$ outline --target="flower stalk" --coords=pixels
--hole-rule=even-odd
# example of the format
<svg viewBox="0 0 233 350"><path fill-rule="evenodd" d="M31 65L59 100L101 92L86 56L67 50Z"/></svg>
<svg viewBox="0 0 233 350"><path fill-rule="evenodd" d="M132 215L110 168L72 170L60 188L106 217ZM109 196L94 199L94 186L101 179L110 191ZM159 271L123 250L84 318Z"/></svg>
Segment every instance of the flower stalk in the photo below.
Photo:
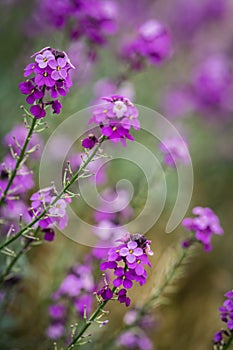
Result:
<svg viewBox="0 0 233 350"><path fill-rule="evenodd" d="M96 319L102 311L104 307L108 302L110 300L105 300L101 302L97 308L93 313L88 320L86 320L83 326L78 333L73 339L66 349L67 350L74 349L75 346L78 346L77 342L78 342L81 337L83 337L83 336L85 332L91 325ZM112 288L113 295L117 288L115 287Z"/></svg>
<svg viewBox="0 0 233 350"><path fill-rule="evenodd" d="M37 123L37 119L30 114L29 115L33 118L32 121L31 126L29 130L23 146L17 160L14 170L11 172L8 183L5 190L4 191L0 200L0 207L4 202L4 201L13 182L19 168L25 156L27 147L30 141Z"/></svg>
<svg viewBox="0 0 233 350"><path fill-rule="evenodd" d="M6 247L32 228L38 221L44 217L44 216L68 190L71 186L79 177L82 172L86 167L93 159L96 154L100 148L101 145L105 139L105 137L99 138L99 142L93 151L82 164L79 168L78 170L57 195L54 199L48 206L44 208L40 215L39 215L28 224L19 231L16 234L6 241L0 246L0 250L1 250Z"/></svg>

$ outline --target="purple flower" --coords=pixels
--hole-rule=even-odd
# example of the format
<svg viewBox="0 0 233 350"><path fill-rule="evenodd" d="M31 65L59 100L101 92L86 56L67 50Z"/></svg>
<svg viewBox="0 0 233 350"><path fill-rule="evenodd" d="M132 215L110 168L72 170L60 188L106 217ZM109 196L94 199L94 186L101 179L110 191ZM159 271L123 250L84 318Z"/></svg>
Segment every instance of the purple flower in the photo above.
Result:
<svg viewBox="0 0 233 350"><path fill-rule="evenodd" d="M128 61L133 69L138 70L143 69L145 58L152 64L156 65L162 62L170 56L172 52L171 45L171 39L166 28L159 21L152 19L149 20L140 27L136 38L132 41L125 45L122 49L122 57Z"/></svg>
<svg viewBox="0 0 233 350"><path fill-rule="evenodd" d="M131 298L127 297L127 291L126 289L122 289L117 293L118 297L118 300L120 303L124 303L127 308L130 304L130 299Z"/></svg>
<svg viewBox="0 0 233 350"><path fill-rule="evenodd" d="M44 240L48 241L50 242L54 240L55 235L55 231L53 229L49 228L46 228L41 231L44 233Z"/></svg>
<svg viewBox="0 0 233 350"><path fill-rule="evenodd" d="M97 292L97 295L100 295L103 299L104 301L109 300L111 300L113 297L113 293L111 289L106 285L107 286L105 286L100 290Z"/></svg>
<svg viewBox="0 0 233 350"><path fill-rule="evenodd" d="M83 140L82 141L82 147L89 149L92 149L96 144L97 142L98 144L98 140L95 135L91 134L88 137Z"/></svg>
<svg viewBox="0 0 233 350"><path fill-rule="evenodd" d="M102 136L103 135L113 142L122 142L123 145L126 145L126 139L133 141L134 139L130 132L131 127L137 130L141 129L140 128L140 124L138 120L138 112L136 108L128 98L118 95L113 95L113 96L102 98L102 99L107 102L103 105L97 106L93 111L93 117L89 121L89 123L94 123L99 125Z"/></svg>
<svg viewBox="0 0 233 350"><path fill-rule="evenodd" d="M195 239L203 244L204 250L208 252L212 249L211 239L214 234L221 235L223 234L223 230L221 226L218 218L210 208L206 207L207 208L199 207L195 207L192 212L198 217L192 218L186 218L182 221L182 225L188 230L194 232ZM183 242L183 246L188 245L189 239L188 241Z"/></svg>
<svg viewBox="0 0 233 350"><path fill-rule="evenodd" d="M61 198L53 205L43 217L43 218L39 220L38 225L43 229L48 229L48 228L52 229L56 224L60 229L64 229L68 222L66 211L67 204L71 200L68 198ZM31 206L32 208L30 212L33 217L35 217L40 214L43 210L53 202L55 198L54 189L50 187L51 188L46 188L35 193L31 197L31 202L32 200ZM46 237L52 237L48 231Z"/></svg>
<svg viewBox="0 0 233 350"><path fill-rule="evenodd" d="M117 344L120 346L127 347L125 348L132 349L149 350L153 350L153 346L150 340L144 332L140 330L141 331L135 330L128 330L124 332L117 338Z"/></svg>
<svg viewBox="0 0 233 350"><path fill-rule="evenodd" d="M54 340L58 339L62 337L65 331L65 328L63 324L56 322L47 328L46 333L46 334L50 339Z"/></svg>
<svg viewBox="0 0 233 350"><path fill-rule="evenodd" d="M60 79L66 79L67 75L67 71L66 66L67 65L66 58L63 58L59 57L56 61L55 59L48 62L49 67L53 70L51 74L52 79L56 80L56 81Z"/></svg>
<svg viewBox="0 0 233 350"><path fill-rule="evenodd" d="M59 100L56 100L52 102L52 107L54 115L55 114L59 114L61 110L62 106L62 105Z"/></svg>
<svg viewBox="0 0 233 350"><path fill-rule="evenodd" d="M36 67L36 64L35 63L31 63L29 64L28 64L24 70L24 76L27 77L33 73Z"/></svg>
<svg viewBox="0 0 233 350"><path fill-rule="evenodd" d="M55 305L50 305L49 310L49 315L54 319L62 319L64 316L66 312L66 308L65 305L61 304L53 304Z"/></svg>
<svg viewBox="0 0 233 350"><path fill-rule="evenodd" d="M119 253L120 256L126 257L127 262L129 263L133 263L135 262L137 257L139 257L143 254L143 250L137 246L139 245L134 241L129 241L131 242L127 243L127 247L122 247Z"/></svg>
<svg viewBox="0 0 233 350"><path fill-rule="evenodd" d="M134 275L129 271L127 271L125 272L124 268L120 267L118 267L117 269L116 267L114 274L118 277L114 280L113 281L113 285L116 287L118 287L122 285L124 286L124 288L128 289L132 288L133 284L132 280L134 279Z"/></svg>
<svg viewBox="0 0 233 350"><path fill-rule="evenodd" d="M163 140L160 144L160 149L164 155L164 163L168 166L172 167L176 167L177 163L187 164L188 163L190 158L187 143L183 140L181 138L177 138L173 137L174 138L167 138Z"/></svg>
<svg viewBox="0 0 233 350"><path fill-rule="evenodd" d="M55 56L53 54L50 50L47 50L43 51L43 52L36 55L35 60L38 64L39 67L42 68L46 68L49 63L50 65L50 62L48 61L55 60Z"/></svg>
<svg viewBox="0 0 233 350"><path fill-rule="evenodd" d="M100 269L105 271L107 269L114 270L114 275L117 277L112 281L113 285L117 288L123 285L124 288L115 292L118 299L121 303L125 303L127 307L130 303L130 299L127 295L127 289L131 289L133 285L133 281L137 282L142 286L146 281L147 274L143 266L146 265L151 266L147 257L148 252L149 250L150 242L141 235L137 234L131 236L128 234L123 237L123 243L116 247L110 248L108 252L108 256L107 260L100 265Z"/></svg>
<svg viewBox="0 0 233 350"><path fill-rule="evenodd" d="M36 104L38 105L33 105L30 109L31 114L35 116L37 118L35 119L40 119L44 117L45 117L46 113L44 107L44 105L42 104Z"/></svg>
<svg viewBox="0 0 233 350"><path fill-rule="evenodd" d="M33 76L25 82L21 82L19 85L20 90L23 94L28 95L26 99L27 103L33 105L30 109L30 112L38 119L43 118L46 114L44 106L47 105L51 105L54 113L59 114L62 106L59 100L52 100L58 97L58 94L65 96L72 84L69 74L70 69L74 69L74 68L65 52L60 52L50 47L46 47L32 56L36 60L25 68L25 77L29 76L33 73ZM51 95L52 101L47 95Z"/></svg>
<svg viewBox="0 0 233 350"><path fill-rule="evenodd" d="M233 331L233 289L225 294L226 299L223 304L224 305L219 308L220 313L220 317L222 321L226 323L227 329L228 330L223 330L216 332L213 338L213 343L216 344L222 345L222 346L227 343L227 339L231 334Z"/></svg>

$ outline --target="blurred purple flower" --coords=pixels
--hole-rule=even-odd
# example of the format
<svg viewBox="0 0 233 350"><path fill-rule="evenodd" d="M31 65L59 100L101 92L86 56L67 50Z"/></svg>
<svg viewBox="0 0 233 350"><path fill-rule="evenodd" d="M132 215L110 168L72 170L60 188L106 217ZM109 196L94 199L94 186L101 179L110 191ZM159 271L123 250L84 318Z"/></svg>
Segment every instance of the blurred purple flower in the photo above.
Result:
<svg viewBox="0 0 233 350"><path fill-rule="evenodd" d="M212 249L211 239L214 234L221 235L223 234L223 230L221 226L218 218L210 208L206 207L207 208L199 207L195 207L192 212L198 217L192 218L186 218L182 221L182 225L189 231L193 232L195 236L195 239L203 244L204 250L208 252ZM187 242L190 242L190 239L188 239L183 242L184 249L186 244L187 246ZM191 242L193 239L191 237Z"/></svg>

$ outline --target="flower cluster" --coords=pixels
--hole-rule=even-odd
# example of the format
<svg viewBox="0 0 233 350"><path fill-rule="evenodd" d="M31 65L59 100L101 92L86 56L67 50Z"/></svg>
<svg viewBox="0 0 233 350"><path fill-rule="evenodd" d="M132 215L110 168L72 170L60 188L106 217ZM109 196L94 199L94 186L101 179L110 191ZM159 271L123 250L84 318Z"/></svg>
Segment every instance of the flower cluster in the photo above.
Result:
<svg viewBox="0 0 233 350"><path fill-rule="evenodd" d="M223 295L227 298L219 309L220 313L220 317L222 321L226 323L227 329L228 330L221 330L215 333L213 340L214 345L224 346L225 342L225 338L230 337L228 336L232 335L233 329L233 290L231 290Z"/></svg>
<svg viewBox="0 0 233 350"><path fill-rule="evenodd" d="M117 29L116 19L117 15L117 7L115 2L103 0L98 1L92 0L85 1L85 0L74 1L70 0L60 0L55 2L51 0L39 1L39 5L36 11L35 16L39 23L43 19L42 23L52 26L58 29L60 29L66 26L72 39L86 38L89 43L101 45L105 43L108 36L114 34Z"/></svg>
<svg viewBox="0 0 233 350"><path fill-rule="evenodd" d="M54 231L53 229L56 224L60 229L64 229L68 222L68 218L66 213L66 209L67 205L72 200L68 197L65 197L58 200L56 202L53 206L51 204L57 196L53 187L47 187L49 188L42 189L32 195L30 199L31 203L30 213L33 217L37 217L42 213L44 209L50 206L51 207L43 217L38 221L38 225L44 233L44 239L50 241L54 240Z"/></svg>
<svg viewBox="0 0 233 350"><path fill-rule="evenodd" d="M164 155L164 163L168 166L172 167L176 167L177 162L178 163L187 164L189 161L189 155L187 143L182 139L177 137L178 138L174 137L172 138L168 138L163 140L160 144L160 149Z"/></svg>
<svg viewBox="0 0 233 350"><path fill-rule="evenodd" d="M145 60L148 60L151 64L156 65L162 62L166 59L171 55L171 39L169 34L165 26L156 20L152 19L143 24L139 29L137 37L131 42L125 45L122 49L122 57L127 60L130 64L132 68L137 70L143 68Z"/></svg>
<svg viewBox="0 0 233 350"><path fill-rule="evenodd" d="M223 234L223 230L219 222L218 218L210 208L206 207L207 208L199 207L195 207L192 211L193 214L198 216L194 218L186 218L182 221L182 225L188 230L194 233L194 238L193 236L186 240L182 244L185 249L190 246L194 241L200 242L203 246L205 251L210 251L212 248L211 239L214 234L221 235Z"/></svg>
<svg viewBox="0 0 233 350"><path fill-rule="evenodd" d="M113 285L115 288L119 288L116 293L118 299L120 303L125 303L126 307L130 305L130 299L127 295L127 289L131 289L133 285L133 281L138 282L141 286L146 282L147 274L145 267L146 265L151 266L148 256L153 254L150 248L150 241L143 236L139 234L135 234L131 236L127 233L122 241L123 243L116 247L109 249L107 261L101 263L100 268L104 271L108 269L113 270L115 278L113 281ZM110 289L109 285L105 285L98 293L104 300L112 299L114 292Z"/></svg>
<svg viewBox="0 0 233 350"><path fill-rule="evenodd" d="M102 135L113 142L121 142L125 147L126 143L126 139L133 141L134 139L130 132L131 127L137 130L141 129L140 128L140 124L138 118L138 111L131 101L125 97L117 95L113 96L101 98L107 103L97 106L93 111L93 117L89 120L89 124L94 123L100 126L100 130ZM87 148L92 148L94 144L98 142L97 138L93 134L83 141L83 146Z"/></svg>
<svg viewBox="0 0 233 350"><path fill-rule="evenodd" d="M154 315L148 313L144 315L141 309L133 308L124 315L124 321L125 327L129 329L124 331L116 338L116 345L122 347L122 346L130 349L149 350L153 350L153 345L147 334L151 329L154 332L156 326L155 321Z"/></svg>
<svg viewBox="0 0 233 350"><path fill-rule="evenodd" d="M49 47L47 47L31 56L34 58L34 62L27 65L24 75L26 77L30 77L26 81L19 84L20 91L25 95L27 95L26 102L31 105L30 110L31 114L35 116L38 119L45 117L46 113L45 107L51 104L54 113L59 114L62 107L61 102L56 98L60 95L64 97L72 84L69 74L69 70L74 68L65 52L61 52ZM51 95L49 96L45 102L46 95Z"/></svg>
<svg viewBox="0 0 233 350"><path fill-rule="evenodd" d="M92 274L92 268L90 264L86 263L84 264L80 264L73 266L71 270L62 282L58 289L54 292L52 296L53 304L49 308L49 314L51 319L51 323L46 332L47 336L51 339L56 339L60 338L64 335L65 331L65 324L69 315L68 314L70 307L70 302L73 306L79 316L84 317L84 313L89 314L91 309L94 298L93 293L95 289L95 285L94 280Z"/></svg>

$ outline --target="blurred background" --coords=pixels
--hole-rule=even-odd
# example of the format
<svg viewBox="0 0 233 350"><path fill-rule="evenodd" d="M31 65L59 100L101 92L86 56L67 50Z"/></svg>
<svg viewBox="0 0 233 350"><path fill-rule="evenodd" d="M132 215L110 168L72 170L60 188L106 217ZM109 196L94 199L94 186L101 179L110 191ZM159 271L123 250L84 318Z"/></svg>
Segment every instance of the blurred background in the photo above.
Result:
<svg viewBox="0 0 233 350"><path fill-rule="evenodd" d="M217 310L223 301L223 294L233 287L232 221L233 213L232 199L233 155L232 119L233 115L233 5L231 0L161 0L153 1L127 0L117 1L114 17L116 27L103 43L94 43L83 34L75 35L69 32L70 28L59 16L69 2L14 0L1 0L0 9L2 14L0 27L1 47L1 72L0 95L1 123L0 133L1 139L16 125L23 122L22 112L19 107L26 102L18 87L23 78L23 71L26 65L31 62L31 55L42 48L48 46L67 51L73 63L77 68L72 75L73 85L70 93L62 99L63 111L60 116L52 115L48 120L49 128L41 135L45 141L57 126L70 115L99 101L99 97L122 91L137 104L153 109L165 116L179 131L188 143L194 169L194 187L190 208L186 216L191 216L191 209L198 205L211 207L219 217L224 231L224 237L213 237L213 251L207 254L199 247L186 266L184 275L176 283L177 288L169 297L169 303L152 310L156 318L154 329L149 334L154 350L174 349L204 350L211 349L211 337L221 326ZM54 242L41 245L32 249L20 264L23 269L23 276L15 285L7 287L8 303L2 305L0 349L38 350L53 349L52 341L45 334L49 324L48 308L51 302L51 295L59 286L72 266L82 261L91 248L73 242L58 231ZM153 255L149 283L130 292L133 304L141 305L166 269L166 263L176 251L180 241L185 235L185 230L180 225L170 234L165 234L165 227L177 192L177 179L176 171L169 170L166 178L168 189L166 208L154 226L146 235L152 241ZM171 39L172 50L161 63L146 62L142 69L129 69L130 58L123 54L125 44L135 38L141 25L152 18L164 24ZM154 190L146 186L146 180L138 167L124 161L109 161L106 169L108 180L100 185L100 192L109 187L114 189L116 182L124 178L130 179L134 189L134 196L130 203L134 215L140 212L145 204L146 192ZM96 349L108 349L107 345L103 345L122 324L125 307L112 303L108 308L110 312L108 325L100 331L105 335L98 341ZM88 222L94 222L92 209L83 202L76 200L72 208ZM157 143L155 153L162 159ZM7 150L1 146L1 157ZM80 152L80 146L74 145L76 152ZM36 172L40 161L33 167ZM96 7L95 1L90 5ZM75 320L76 313L71 318Z"/></svg>

